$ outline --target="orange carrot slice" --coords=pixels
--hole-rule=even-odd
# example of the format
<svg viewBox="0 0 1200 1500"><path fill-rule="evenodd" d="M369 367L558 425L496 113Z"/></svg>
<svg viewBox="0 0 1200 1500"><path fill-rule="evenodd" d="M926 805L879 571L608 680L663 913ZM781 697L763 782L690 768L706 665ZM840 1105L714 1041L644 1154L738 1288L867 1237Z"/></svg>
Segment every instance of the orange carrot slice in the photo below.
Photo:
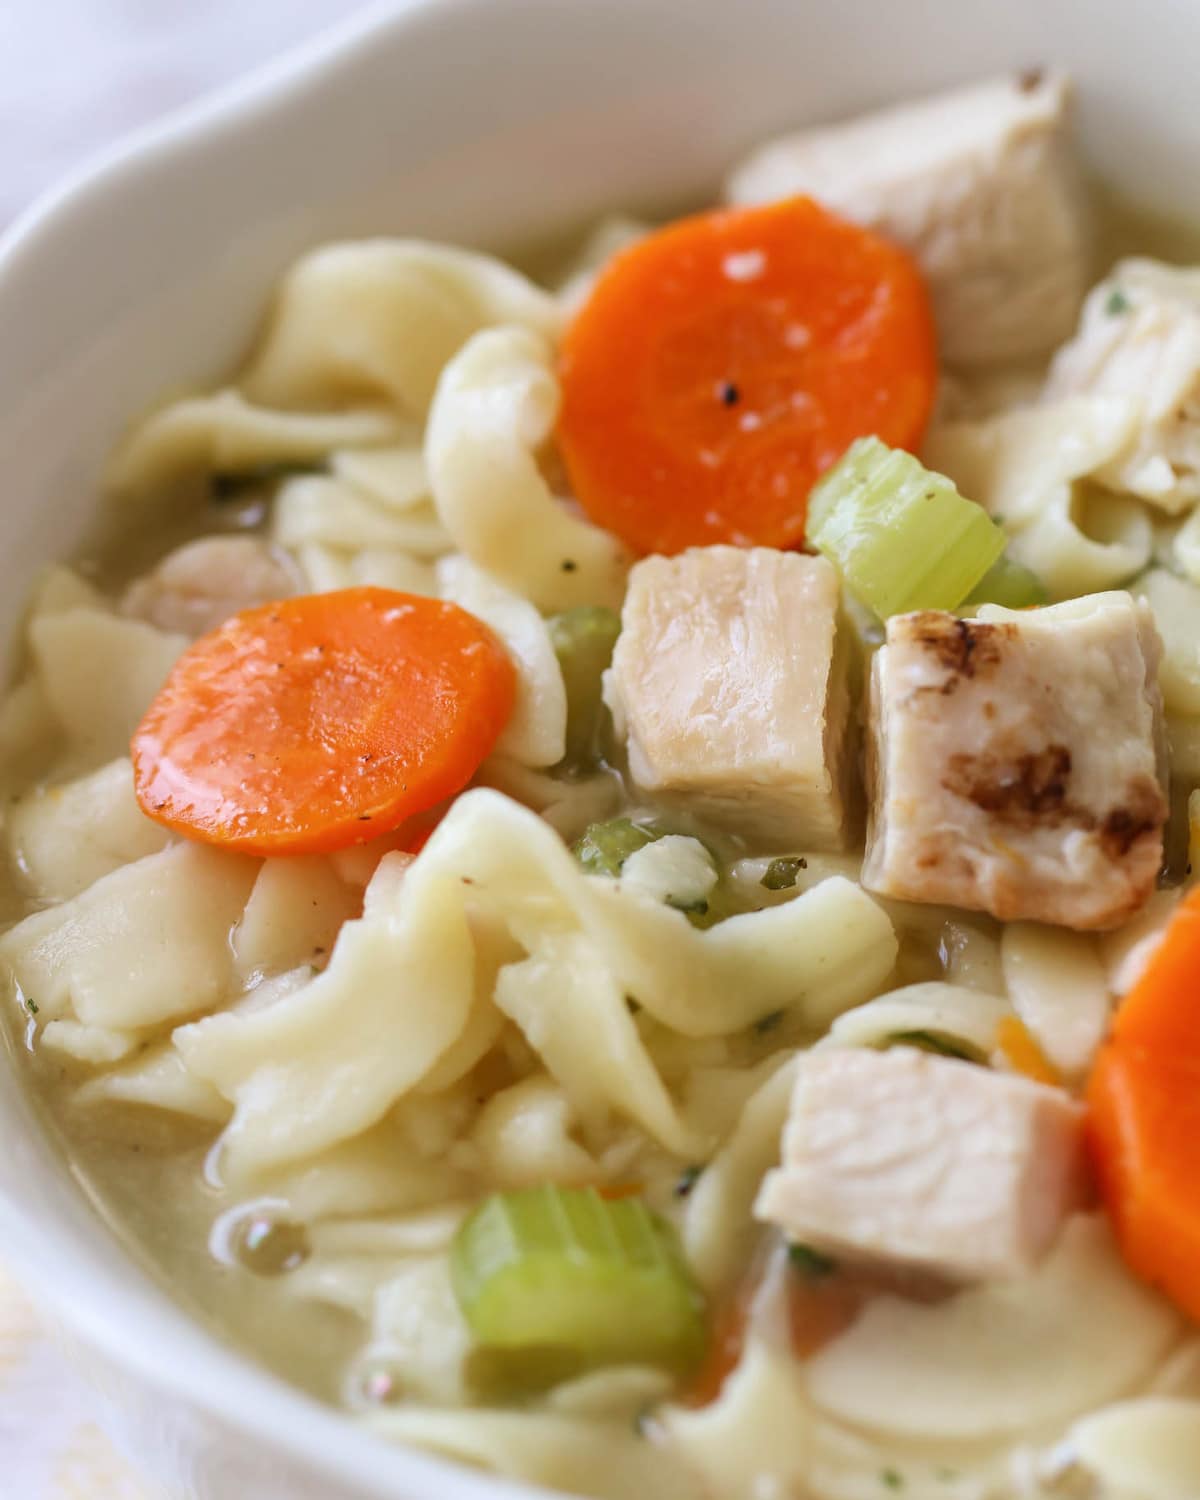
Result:
<svg viewBox="0 0 1200 1500"><path fill-rule="evenodd" d="M515 668L488 627L453 604L376 588L357 588L281 601L241 612L184 652L135 734L132 747L137 798L147 816L189 837L258 855L328 852L376 838L463 788L488 753L511 713L515 691Z"/></svg>
<svg viewBox="0 0 1200 1500"><path fill-rule="evenodd" d="M1088 1085L1090 1147L1099 1185L1127 1264L1141 1278L1160 1287L1188 1316L1200 1321L1200 1051L1200 891L1194 891L1177 911L1158 950L1119 1010L1111 1036L1098 1057Z"/></svg>
<svg viewBox="0 0 1200 1500"><path fill-rule="evenodd" d="M807 497L814 482L860 435L875 434L893 446L916 446L929 419L936 385L935 331L921 274L905 252L802 197L771 205L707 213L675 223L623 252L604 272L565 337L561 359L562 405L558 435L573 490L588 515L641 552L667 552L719 542L787 547L803 542Z"/></svg>

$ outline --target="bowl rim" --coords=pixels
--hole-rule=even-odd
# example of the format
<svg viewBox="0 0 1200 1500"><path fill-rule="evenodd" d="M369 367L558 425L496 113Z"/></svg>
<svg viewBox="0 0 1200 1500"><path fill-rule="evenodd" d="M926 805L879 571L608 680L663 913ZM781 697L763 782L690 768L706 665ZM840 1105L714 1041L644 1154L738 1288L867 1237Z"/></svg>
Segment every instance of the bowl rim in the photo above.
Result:
<svg viewBox="0 0 1200 1500"><path fill-rule="evenodd" d="M450 9L464 0L369 0L350 16L330 23L311 36L184 103L124 132L90 153L34 196L0 232L0 277L12 274L17 264L38 248L37 242L82 203L109 191L123 177L135 174L158 159L251 124L255 116L275 108L302 87L349 64L382 33L415 12Z"/></svg>
<svg viewBox="0 0 1200 1500"><path fill-rule="evenodd" d="M56 1227L0 1188L0 1239L4 1260L22 1291L120 1371L210 1419L266 1457L269 1450L310 1464L322 1477L351 1483L359 1493L390 1500L436 1494L451 1500L526 1500L559 1492L468 1467L450 1457L384 1439L339 1410L319 1402L226 1342L174 1298L74 1184L72 1188L110 1246L128 1259L120 1273L67 1228ZM434 14L478 11L492 0L368 0L367 4L237 78L114 140L27 204L0 235L0 287L66 232L77 214L163 160L219 145L328 79L348 71L385 36L401 33L411 22ZM57 1150L26 1097L23 1102L47 1153ZM7 1037L3 1048L16 1068L16 1048Z"/></svg>

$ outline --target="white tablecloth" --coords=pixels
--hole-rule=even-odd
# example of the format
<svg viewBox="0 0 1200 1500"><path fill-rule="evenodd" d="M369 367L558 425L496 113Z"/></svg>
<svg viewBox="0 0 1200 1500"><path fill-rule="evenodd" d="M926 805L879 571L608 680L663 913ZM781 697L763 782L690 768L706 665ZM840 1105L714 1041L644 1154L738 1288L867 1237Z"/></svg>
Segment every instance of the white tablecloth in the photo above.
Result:
<svg viewBox="0 0 1200 1500"><path fill-rule="evenodd" d="M243 72L358 8L354 0L0 0L0 229L41 191L119 135ZM0 1500L168 1500L121 1462L93 1421L89 1394L53 1343L44 1337L25 1299L0 1266Z"/></svg>

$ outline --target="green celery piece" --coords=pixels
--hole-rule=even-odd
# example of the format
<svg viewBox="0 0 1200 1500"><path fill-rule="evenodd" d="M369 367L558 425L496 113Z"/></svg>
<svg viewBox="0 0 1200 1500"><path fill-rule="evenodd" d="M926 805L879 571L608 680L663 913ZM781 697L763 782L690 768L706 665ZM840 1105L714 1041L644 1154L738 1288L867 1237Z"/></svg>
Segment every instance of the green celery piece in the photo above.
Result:
<svg viewBox="0 0 1200 1500"><path fill-rule="evenodd" d="M595 1189L567 1189L549 1185L495 1194L483 1202L459 1229L450 1251L451 1279L457 1302L477 1343L518 1387L524 1377L576 1363L580 1369L627 1363L650 1364L681 1371L692 1367L703 1354L706 1339L704 1303L671 1227L636 1198L605 1201ZM562 1359L551 1358L547 1351L562 1351Z"/></svg>
<svg viewBox="0 0 1200 1500"><path fill-rule="evenodd" d="M635 852L663 836L663 830L634 824L629 818L617 818L590 824L572 849L579 862L588 873L618 877L626 860Z"/></svg>
<svg viewBox="0 0 1200 1500"><path fill-rule="evenodd" d="M871 437L858 439L810 493L807 532L809 543L833 562L854 594L881 619L918 609L954 609L968 596L1004 551L1005 535L981 507L961 496L949 478L925 469L913 456Z"/></svg>
<svg viewBox="0 0 1200 1500"><path fill-rule="evenodd" d="M623 817L591 824L572 847L572 852L587 873L619 877L626 861L632 854L666 836L671 831L656 824L638 825L628 818ZM722 882L718 884L705 901L690 905L668 902L674 909L684 913L693 927L704 930L734 914L735 908Z"/></svg>
<svg viewBox="0 0 1200 1500"><path fill-rule="evenodd" d="M1028 568L1004 553L988 571L964 602L968 606L990 603L1013 609L1019 609L1043 605L1048 602L1048 594L1040 579Z"/></svg>
<svg viewBox="0 0 1200 1500"><path fill-rule="evenodd" d="M566 688L568 712L564 766L581 769L594 765L600 756L602 739L608 722L608 713L602 699L602 674L609 667L621 625L619 616L612 610L598 606L581 606L550 617L548 627Z"/></svg>

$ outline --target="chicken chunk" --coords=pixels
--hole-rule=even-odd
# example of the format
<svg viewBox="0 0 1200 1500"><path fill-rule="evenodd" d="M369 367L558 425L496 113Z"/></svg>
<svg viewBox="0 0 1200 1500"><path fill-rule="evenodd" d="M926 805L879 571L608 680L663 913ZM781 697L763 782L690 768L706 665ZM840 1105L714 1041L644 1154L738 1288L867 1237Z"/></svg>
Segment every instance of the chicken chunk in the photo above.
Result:
<svg viewBox="0 0 1200 1500"><path fill-rule="evenodd" d="M1068 335L1088 283L1090 238L1083 194L1067 135L1070 89L1062 75L1036 72L995 80L888 109L839 124L806 130L762 146L731 174L725 195L733 203L758 203L807 193L834 211L907 247L929 280L944 359L964 366L1019 360L1046 354Z"/></svg>
<svg viewBox="0 0 1200 1500"><path fill-rule="evenodd" d="M632 570L606 694L619 730L627 737L630 774L638 789L778 848L841 849L849 833L853 762L846 743L850 724L849 631L839 627L839 587L835 572L824 559L773 550L716 546L642 560Z"/></svg>
<svg viewBox="0 0 1200 1500"><path fill-rule="evenodd" d="M988 911L1003 921L1030 919L1084 930L1115 927L1133 915L1153 892L1163 853L1165 742L1157 673L1161 649L1149 607L1124 593L1105 593L1038 610L1011 611L987 605L974 622L934 611L892 617L872 671L869 710L868 782L872 797L863 883L881 895Z"/></svg>
<svg viewBox="0 0 1200 1500"><path fill-rule="evenodd" d="M1084 1188L1083 1111L1064 1091L905 1046L884 1052L850 1048L813 1051L801 1059L783 1139L781 1166L766 1176L755 1207L756 1217L780 1226L791 1240L840 1257L926 1270L958 1281L1026 1273L1052 1245L1065 1216L1082 1204Z"/></svg>
<svg viewBox="0 0 1200 1500"><path fill-rule="evenodd" d="M259 538L243 536L209 536L172 550L149 574L135 581L127 590L121 607L124 613L147 621L160 629L195 636L205 634L242 609L293 595L299 591L299 579L280 551Z"/></svg>
<svg viewBox="0 0 1200 1500"><path fill-rule="evenodd" d="M1200 502L1200 269L1177 268L1143 258L1122 261L1088 296L1075 338L1057 354L1046 383L1044 399L1052 402L1078 393L1130 399L1137 407L1132 440L1094 472L1097 479L1115 490L1132 493L1174 515Z"/></svg>

